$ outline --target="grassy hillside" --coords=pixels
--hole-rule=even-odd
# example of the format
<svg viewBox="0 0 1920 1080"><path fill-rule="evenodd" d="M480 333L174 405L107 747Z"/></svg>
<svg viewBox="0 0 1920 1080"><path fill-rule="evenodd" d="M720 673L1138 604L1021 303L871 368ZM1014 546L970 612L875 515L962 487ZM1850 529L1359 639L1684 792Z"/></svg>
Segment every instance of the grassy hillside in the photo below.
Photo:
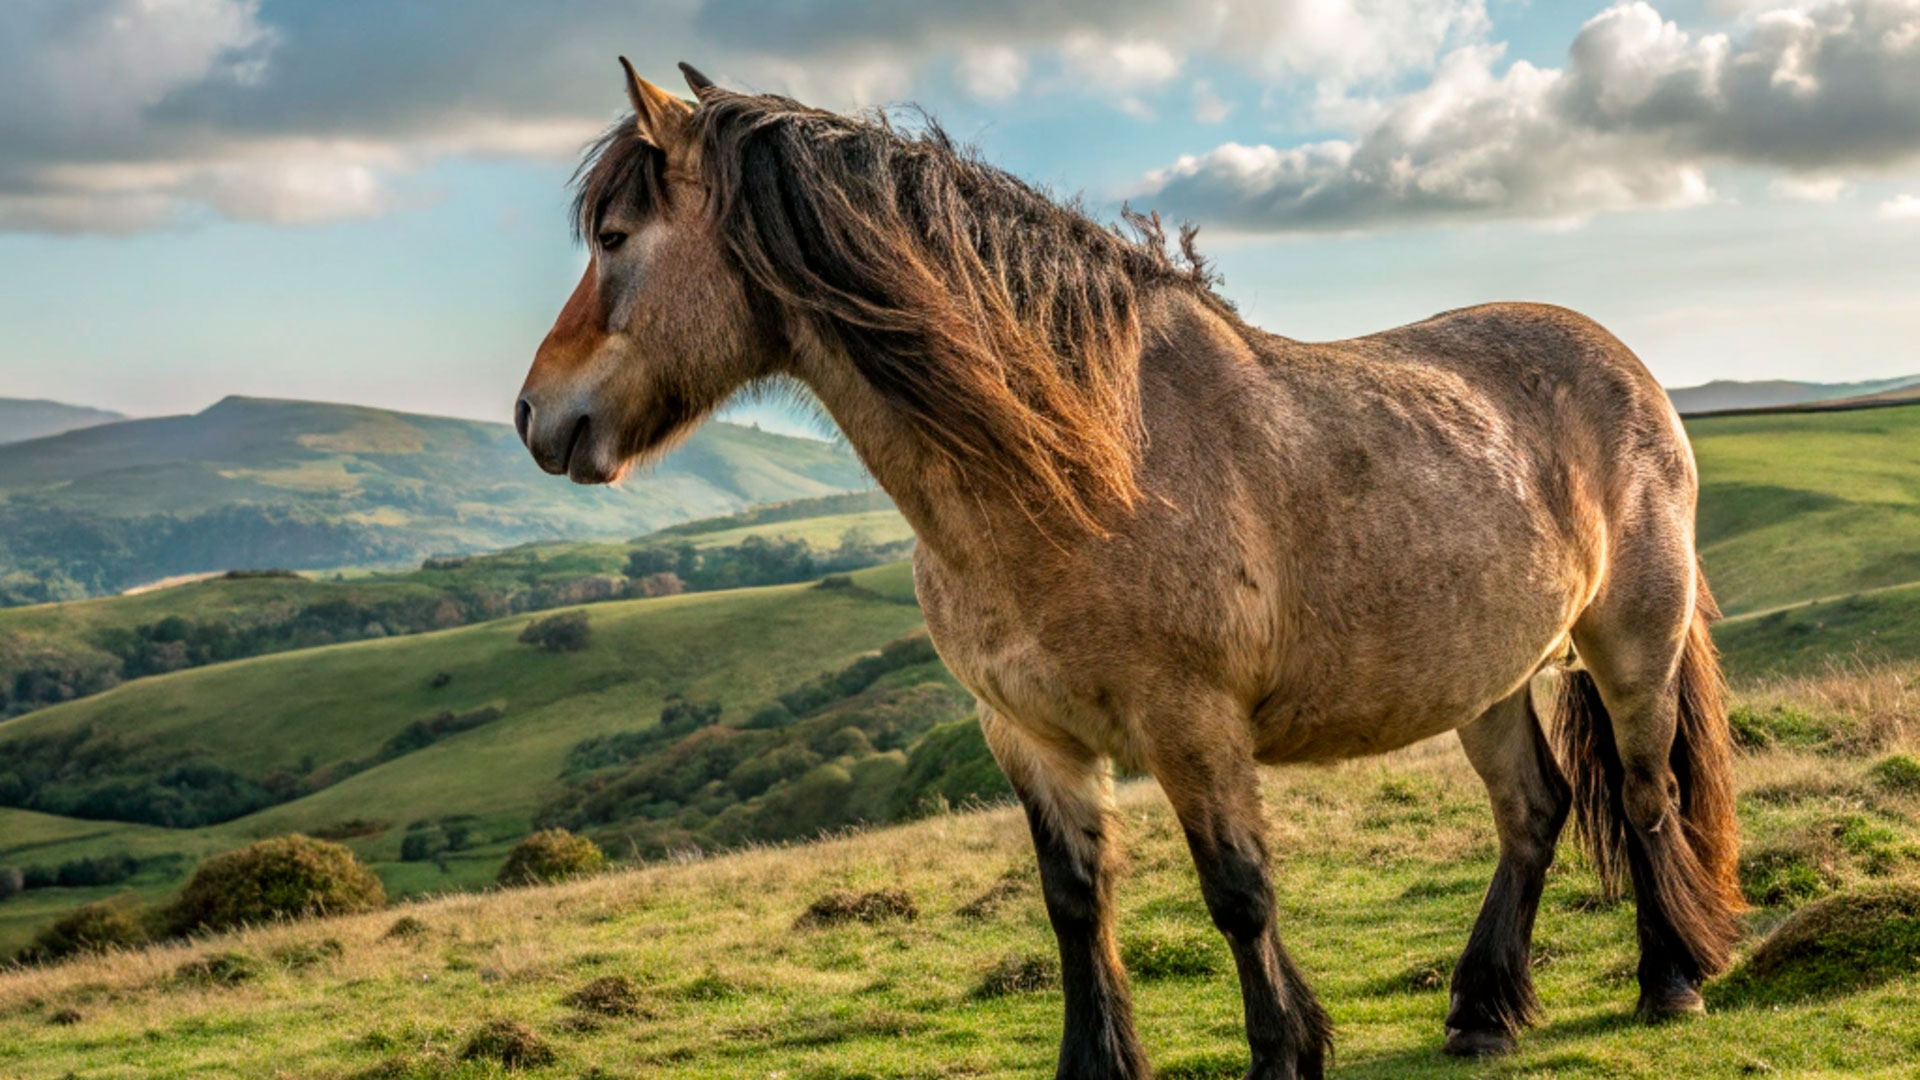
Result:
<svg viewBox="0 0 1920 1080"><path fill-rule="evenodd" d="M474 1078L505 1074L473 1039L490 1021L509 1020L552 1059L517 1072L530 1077L1030 1078L1052 1070L1061 1005L1052 945L1021 815L1003 808L818 843L624 871L568 885L446 898L365 916L303 923L0 976L0 1072L20 1080L133 1075ZM1547 1018L1508 1060L1464 1064L1439 1054L1446 980L1494 866L1494 838L1482 790L1450 743L1436 742L1384 760L1274 772L1267 786L1283 935L1336 1023L1335 1078L1478 1077L1741 1078L1755 1076L1889 1078L1910 1076L1920 980L1909 955L1829 972L1852 983L1777 1005L1731 984L1711 988L1709 1016L1650 1028L1632 1021L1633 906L1603 900L1593 876L1569 847L1548 883L1536 935L1535 970ZM1738 763L1754 941L1814 897L1917 880L1920 800L1884 785L1869 755L1810 749L1750 752ZM1121 947L1132 968L1139 1025L1162 1078L1232 1080L1246 1070L1236 979L1202 905L1183 837L1159 791L1144 782L1121 788L1128 873L1119 889ZM809 928L801 915L833 890L905 889L917 917ZM208 956L229 981L193 974ZM416 934L390 933L402 915L420 924Z"/></svg>
<svg viewBox="0 0 1920 1080"><path fill-rule="evenodd" d="M1702 555L1717 597L1730 616L1920 579L1920 406L1841 413L1785 414L1695 419L1687 423L1701 471L1700 540Z"/></svg>
<svg viewBox="0 0 1920 1080"><path fill-rule="evenodd" d="M441 632L267 656L156 677L0 723L10 758L0 764L0 788L29 766L21 748L52 743L54 761L86 761L85 784L69 783L67 790L121 787L188 804L248 785L292 799L207 828L163 829L114 821L79 821L21 810L0 810L0 864L41 865L123 851L142 859L178 854L188 858L290 830L342 836L381 867L399 891L474 885L489 880L503 845L528 831L533 816L558 787L571 748L588 738L646 729L674 696L715 704L735 724L775 695L920 627L920 611L899 599L906 568L896 565L853 575L862 588L828 589L799 585L598 604L588 608L593 643L582 652L551 653L517 640L529 618L518 617ZM476 818L475 865L396 865L407 824L457 815ZM49 888L0 903L0 951L21 943L51 906L70 906L95 894ZM497 709L499 718L354 772L412 724L446 713L467 715ZM170 887L186 867L156 868L152 887Z"/></svg>
<svg viewBox="0 0 1920 1080"><path fill-rule="evenodd" d="M446 628L507 614L660 591L659 584L629 580L630 559L640 549L691 546L703 554L692 560L672 559L675 570L687 570L678 586L692 590L804 580L832 571L899 559L912 533L881 492L870 491L769 504L747 514L695 521L630 541L539 542L485 555L431 559L419 570L338 575L219 577L124 596L0 609L0 718L107 689L130 679L214 662L345 641Z"/></svg>
<svg viewBox="0 0 1920 1080"><path fill-rule="evenodd" d="M115 412L45 400L0 398L0 444L23 441L54 435L81 428L125 419L123 415Z"/></svg>
<svg viewBox="0 0 1920 1080"><path fill-rule="evenodd" d="M98 594L169 576L232 568L336 566L414 560L428 554L495 549L533 540L632 535L678 521L733 511L750 504L869 487L858 461L842 446L719 423L710 424L656 469L615 488L584 488L557 481L537 470L509 426L325 403L229 398L198 414L109 424L0 448L0 597L14 603Z"/></svg>

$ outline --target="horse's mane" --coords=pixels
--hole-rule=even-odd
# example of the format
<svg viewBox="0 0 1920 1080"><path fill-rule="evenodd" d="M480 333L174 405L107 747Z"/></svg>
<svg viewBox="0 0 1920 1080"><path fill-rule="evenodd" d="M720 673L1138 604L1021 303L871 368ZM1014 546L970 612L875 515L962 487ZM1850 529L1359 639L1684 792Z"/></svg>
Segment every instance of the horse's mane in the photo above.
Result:
<svg viewBox="0 0 1920 1080"><path fill-rule="evenodd" d="M1056 506L1081 525L1100 530L1103 509L1131 505L1139 496L1136 468L1143 436L1139 391L1140 302L1143 285L1174 284L1211 297L1208 268L1192 249L1192 229L1181 230L1178 254L1170 254L1157 219L1126 213L1132 236L1105 226L955 145L935 122L905 133L881 115L852 119L775 96L716 92L707 97L692 119L716 225L732 259L754 284L804 320L821 339L842 349L878 394L914 420L942 455L989 473L1034 512ZM627 124L616 127L593 150L577 182L576 227L589 234L615 198L641 211L665 196L664 159Z"/></svg>

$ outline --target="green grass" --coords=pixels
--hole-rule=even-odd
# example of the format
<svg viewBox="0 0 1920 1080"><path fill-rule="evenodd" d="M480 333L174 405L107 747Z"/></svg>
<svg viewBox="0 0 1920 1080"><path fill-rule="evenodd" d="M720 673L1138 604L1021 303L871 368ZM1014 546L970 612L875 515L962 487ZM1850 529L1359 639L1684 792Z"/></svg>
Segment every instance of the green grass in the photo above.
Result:
<svg viewBox="0 0 1920 1080"><path fill-rule="evenodd" d="M522 1076L1028 1077L1051 1071L1061 1003L1024 821L1009 809L951 816L813 845L638 869L556 887L446 898L373 915L273 928L0 977L0 1073L25 1080L66 1076L489 1077L499 1068L460 1055L493 1020L512 1020L555 1055ZM1549 879L1536 933L1536 976L1548 1018L1509 1060L1462 1064L1439 1054L1447 970L1463 944L1495 857L1483 792L1455 750L1436 744L1386 759L1272 774L1267 793L1283 936L1335 1018L1335 1078L1910 1076L1920 978L1906 969L1817 996L1719 1008L1706 1017L1651 1028L1632 1021L1633 905L1596 905L1596 880L1569 848ZM1237 1077L1246 1066L1236 980L1206 916L1181 832L1155 786L1137 782L1121 789L1128 872L1119 889L1121 950L1141 965L1134 992L1141 1031L1161 1076ZM1740 759L1742 820L1751 847L1788 846L1854 816L1911 847L1920 835L1920 800L1858 793L1868 759L1820 760L1776 751ZM799 917L828 893L898 888L911 895L918 917L807 928ZM1920 855L1873 867L1838 840L1833 852L1836 887L1849 892L1915 880ZM593 982L614 976L633 983L616 1010L588 1013L567 1003ZM211 984L188 965L211 955L255 973L234 987ZM1756 910L1750 949L1790 908ZM403 913L426 923L425 934L387 938L386 931Z"/></svg>
<svg viewBox="0 0 1920 1080"><path fill-rule="evenodd" d="M361 758L408 724L439 711L502 704L504 717L366 770L302 798L209 828L173 830L0 810L0 864L51 865L67 859L123 850L139 856L179 853L193 859L264 836L294 831L316 832L360 818L382 824L382 832L347 841L401 893L472 887L489 881L507 842L521 835L559 775L569 747L590 736L648 727L671 694L719 702L735 720L776 692L836 667L921 625L918 609L866 589L827 590L797 585L589 605L593 644L583 652L554 654L517 642L526 615L448 631L279 654L155 677L0 723L0 739L91 724L138 731L161 745L204 748L211 761L253 776L275 768ZM495 844L452 856L444 873L432 865L397 862L406 823L454 814L476 815L476 834ZM38 905L0 904L0 951L17 947L45 919ZM887 588L901 576L897 568L877 568L854 577ZM441 672L452 677L441 689L429 684Z"/></svg>
<svg viewBox="0 0 1920 1080"><path fill-rule="evenodd" d="M1900 407L1840 413L1786 414L1697 419L1687 423L1701 475L1700 540L1702 555L1717 596L1729 615L1920 580L1920 407Z"/></svg>

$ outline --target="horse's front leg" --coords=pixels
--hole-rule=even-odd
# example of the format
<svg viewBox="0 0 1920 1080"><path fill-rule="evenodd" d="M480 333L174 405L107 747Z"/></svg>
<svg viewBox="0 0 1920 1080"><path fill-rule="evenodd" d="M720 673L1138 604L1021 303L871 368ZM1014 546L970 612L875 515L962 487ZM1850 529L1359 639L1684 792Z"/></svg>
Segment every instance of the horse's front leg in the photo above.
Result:
<svg viewBox="0 0 1920 1080"><path fill-rule="evenodd" d="M1283 947L1278 934L1265 840L1264 816L1247 720L1224 701L1215 710L1188 711L1142 727L1152 770L1171 801L1185 831L1211 917L1230 945L1241 983L1246 1031L1251 1051L1248 1080L1320 1080L1331 1037L1331 1021Z"/></svg>
<svg viewBox="0 0 1920 1080"><path fill-rule="evenodd" d="M1059 944L1065 1005L1065 1020L1057 1071L1058 1080L1146 1080L1151 1074L1135 1031L1127 981L1118 954L1113 926L1114 838L1112 783L1105 760L1070 737L1037 738L983 705L979 716L987 742L1025 808L1037 856L1047 911Z"/></svg>

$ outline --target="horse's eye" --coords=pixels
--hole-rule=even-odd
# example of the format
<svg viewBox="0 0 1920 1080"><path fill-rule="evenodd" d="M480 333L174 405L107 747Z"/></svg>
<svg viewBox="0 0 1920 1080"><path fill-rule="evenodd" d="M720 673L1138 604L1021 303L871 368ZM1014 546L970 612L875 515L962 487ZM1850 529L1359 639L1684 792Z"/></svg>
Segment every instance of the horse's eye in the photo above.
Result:
<svg viewBox="0 0 1920 1080"><path fill-rule="evenodd" d="M598 244L602 250L610 252L619 248L627 238L627 233L615 230L606 230L598 233L596 239Z"/></svg>

